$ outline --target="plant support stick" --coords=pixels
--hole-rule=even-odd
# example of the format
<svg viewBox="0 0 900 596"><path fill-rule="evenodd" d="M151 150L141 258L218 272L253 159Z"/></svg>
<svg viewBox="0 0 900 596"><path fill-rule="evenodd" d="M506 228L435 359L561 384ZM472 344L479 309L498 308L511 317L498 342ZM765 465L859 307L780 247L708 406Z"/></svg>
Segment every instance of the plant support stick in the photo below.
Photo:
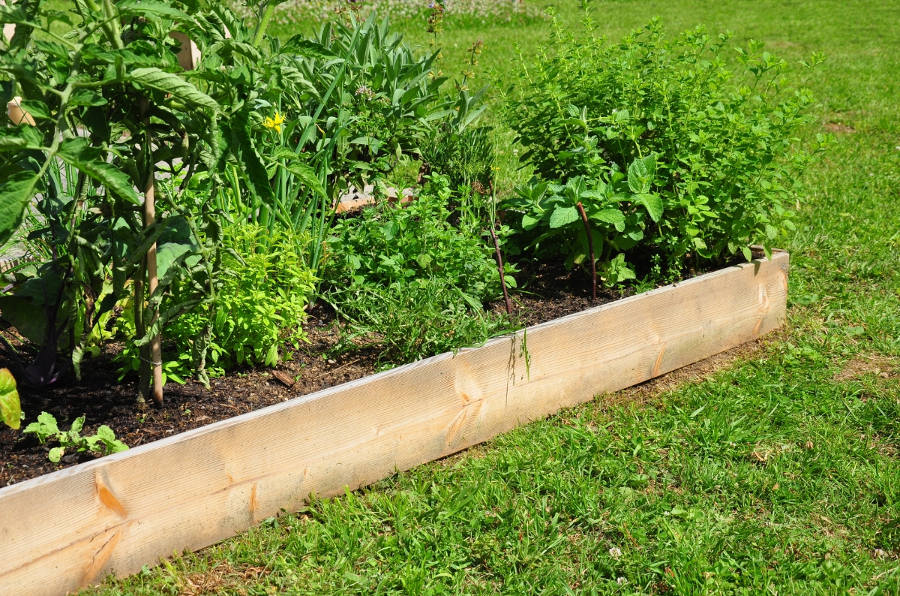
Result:
<svg viewBox="0 0 900 596"><path fill-rule="evenodd" d="M591 232L589 222L584 209L582 203L578 202L576 206L582 220L585 230L587 238L589 250L589 257L591 262L592 284L592 302L596 302L597 298L597 285L596 262L595 258Z"/></svg>
<svg viewBox="0 0 900 596"><path fill-rule="evenodd" d="M150 354L153 374L152 397L159 406L163 404L163 390L161 344L161 334L157 329L150 342ZM145 229L155 224L155 183L152 165L151 167L145 191L144 212L144 219ZM148 299L152 297L158 286L157 257L157 245L155 241L148 249L146 255L146 265L148 281ZM154 309L151 316L149 327L153 328L156 324L158 319L158 310Z"/></svg>

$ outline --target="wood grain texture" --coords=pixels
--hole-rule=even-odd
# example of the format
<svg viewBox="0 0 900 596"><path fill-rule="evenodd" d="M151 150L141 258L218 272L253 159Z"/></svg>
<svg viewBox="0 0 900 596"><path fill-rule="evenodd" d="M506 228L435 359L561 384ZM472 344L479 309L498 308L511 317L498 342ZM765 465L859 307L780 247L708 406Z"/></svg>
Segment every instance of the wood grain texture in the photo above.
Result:
<svg viewBox="0 0 900 596"><path fill-rule="evenodd" d="M311 492L324 497L369 484L398 471L456 452L514 427L592 398L599 393L624 388L709 356L759 336L781 325L785 318L788 254L775 252L773 259L733 267L569 316L453 354L445 354L280 404L8 487L0 490L0 594L59 594L95 582L108 573L130 574L179 550L198 549L238 533L283 509L298 509Z"/></svg>

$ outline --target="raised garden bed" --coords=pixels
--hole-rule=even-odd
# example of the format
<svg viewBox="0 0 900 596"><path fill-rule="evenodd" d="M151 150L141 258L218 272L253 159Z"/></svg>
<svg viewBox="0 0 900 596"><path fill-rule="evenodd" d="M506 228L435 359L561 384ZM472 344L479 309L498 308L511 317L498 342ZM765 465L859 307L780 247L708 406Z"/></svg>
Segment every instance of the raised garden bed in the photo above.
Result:
<svg viewBox="0 0 900 596"><path fill-rule="evenodd" d="M490 341L482 347L444 354L360 379L1 489L0 501L0 593L57 594L88 585L108 574L127 575L176 551L202 548L242 531L281 510L299 509L310 494L327 496L363 486L401 470L454 453L514 427L607 392L639 383L761 336L784 323L789 256L777 251L770 260L755 260L577 313Z"/></svg>

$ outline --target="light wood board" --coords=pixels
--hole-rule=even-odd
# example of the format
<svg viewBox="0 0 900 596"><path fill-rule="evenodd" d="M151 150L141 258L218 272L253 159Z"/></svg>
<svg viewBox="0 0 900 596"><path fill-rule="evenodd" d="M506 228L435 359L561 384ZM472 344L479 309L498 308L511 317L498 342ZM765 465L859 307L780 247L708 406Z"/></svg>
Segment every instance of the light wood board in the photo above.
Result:
<svg viewBox="0 0 900 596"><path fill-rule="evenodd" d="M552 321L459 353L445 354L273 406L5 488L0 489L0 594L59 594L96 582L109 573L128 575L177 551L198 549L236 534L283 509L296 510L310 494L332 496L474 445L507 430L607 392L639 383L755 338L781 325L785 318L789 255L777 251L771 259L729 268Z"/></svg>

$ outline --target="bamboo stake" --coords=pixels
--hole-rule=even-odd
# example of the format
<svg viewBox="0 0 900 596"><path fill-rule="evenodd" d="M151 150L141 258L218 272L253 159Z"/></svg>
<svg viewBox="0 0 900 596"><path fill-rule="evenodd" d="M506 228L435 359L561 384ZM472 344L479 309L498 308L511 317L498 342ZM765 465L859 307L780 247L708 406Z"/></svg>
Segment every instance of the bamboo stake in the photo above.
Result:
<svg viewBox="0 0 900 596"><path fill-rule="evenodd" d="M597 298L597 283L596 262L595 258L591 232L589 222L582 204L583 203L577 202L576 207L581 217L585 230L588 242L589 252L589 256L591 261L592 283L592 302L596 302Z"/></svg>
<svg viewBox="0 0 900 596"><path fill-rule="evenodd" d="M160 406L163 402L163 386L161 340L161 331L157 330L151 339L149 345L149 358L152 369L152 398ZM150 136L150 122L148 117L146 121L147 129L147 149L150 153L148 178L144 190L144 221L145 229L156 224L155 205L155 188L154 161L152 155L152 140ZM200 61L200 52L195 43L185 34L171 31L170 36L182 44L178 56L179 64L186 70L193 70ZM158 287L157 243L153 243L148 249L145 258L147 281L147 298L151 298ZM160 311L153 309L148 328L152 328L157 324ZM141 384L141 392L145 388L149 375L142 375ZM149 101L144 108L149 111Z"/></svg>
<svg viewBox="0 0 900 596"><path fill-rule="evenodd" d="M144 190L144 220L145 230L156 224L155 205L155 189L154 160L152 154L152 140L150 134L150 121L148 116L146 120L147 129L146 140L147 149L150 153L148 178ZM163 386L161 340L161 331L157 330L151 339L149 345L149 358L152 369L152 398L160 406L163 402ZM185 34L171 31L170 36L182 44L178 56L179 64L186 70L193 70L200 61L200 53L195 43ZM147 299L151 298L158 287L157 243L153 243L148 249L145 258L147 281ZM148 328L152 328L157 324L159 316L158 308L152 310ZM146 386L149 375L141 375L141 393ZM145 111L149 111L149 101L145 105ZM142 366L142 371L147 370Z"/></svg>
<svg viewBox="0 0 900 596"><path fill-rule="evenodd" d="M133 311L135 326L135 338L142 338L146 333L146 327L144 323L144 279L146 275L146 264L143 258L134 279L134 290ZM151 359L149 346L145 344L139 347L138 389L137 402L142 405L145 403L150 385L150 363Z"/></svg>
<svg viewBox="0 0 900 596"><path fill-rule="evenodd" d="M149 384L151 396L157 405L163 405L163 389L161 343L161 333L157 328L149 343L141 347L141 363L139 385L139 396L144 398ZM149 323L145 317L145 304L149 303L158 287L157 243L155 241L148 249L143 259L144 265L139 276L140 286L136 281L136 287L143 289L143 283L146 275L146 293L135 305L135 319L140 318L143 329L138 329L139 337L144 337L147 329L151 329L158 323L159 311L154 308L150 313ZM147 230L156 223L155 202L155 162L153 154L153 141L151 132L150 103L147 98L142 98L140 102L141 113L145 124L144 149L147 153L145 161L147 174L147 178L144 188L144 226Z"/></svg>

